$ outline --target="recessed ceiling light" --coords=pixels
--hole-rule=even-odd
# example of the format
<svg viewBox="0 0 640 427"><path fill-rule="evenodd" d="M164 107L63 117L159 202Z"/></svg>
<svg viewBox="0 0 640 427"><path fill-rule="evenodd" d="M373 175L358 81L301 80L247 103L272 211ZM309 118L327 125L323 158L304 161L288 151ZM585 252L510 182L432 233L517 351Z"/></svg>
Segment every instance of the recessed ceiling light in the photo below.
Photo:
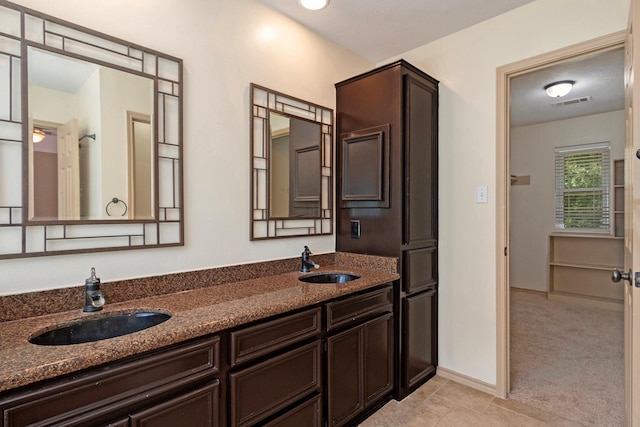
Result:
<svg viewBox="0 0 640 427"><path fill-rule="evenodd" d="M565 96L571 91L572 87L575 83L575 81L569 80L563 80L565 81L560 81L548 84L544 88L548 96L556 98Z"/></svg>
<svg viewBox="0 0 640 427"><path fill-rule="evenodd" d="M312 10L318 10L322 9L328 5L329 1L330 0L299 0L300 4L307 9Z"/></svg>

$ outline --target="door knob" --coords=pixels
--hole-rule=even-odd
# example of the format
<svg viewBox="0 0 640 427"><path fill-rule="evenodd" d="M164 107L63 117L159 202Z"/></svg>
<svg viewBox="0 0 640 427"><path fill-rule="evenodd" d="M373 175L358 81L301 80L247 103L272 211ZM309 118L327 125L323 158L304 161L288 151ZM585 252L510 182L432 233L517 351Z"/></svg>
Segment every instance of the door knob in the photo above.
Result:
<svg viewBox="0 0 640 427"><path fill-rule="evenodd" d="M629 282L630 284L631 280L632 271L630 270L626 273L621 272L617 269L612 270L612 281L616 283L622 281L620 280L625 280Z"/></svg>

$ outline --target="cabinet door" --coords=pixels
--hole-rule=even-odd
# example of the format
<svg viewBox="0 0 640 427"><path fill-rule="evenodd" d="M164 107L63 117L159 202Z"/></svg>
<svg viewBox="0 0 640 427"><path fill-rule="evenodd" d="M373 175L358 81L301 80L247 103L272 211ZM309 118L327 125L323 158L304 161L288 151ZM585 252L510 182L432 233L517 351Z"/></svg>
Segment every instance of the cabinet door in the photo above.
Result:
<svg viewBox="0 0 640 427"><path fill-rule="evenodd" d="M432 288L437 284L437 249L436 246L403 251L403 256L404 264L403 269L404 273L403 278L403 290L409 294L412 294Z"/></svg>
<svg viewBox="0 0 640 427"><path fill-rule="evenodd" d="M364 336L364 330L362 326L358 326L339 334L327 338L328 404L328 417L330 426L341 426L364 408L363 348Z"/></svg>
<svg viewBox="0 0 640 427"><path fill-rule="evenodd" d="M327 338L328 382L328 415L331 426L342 426L357 415L364 409L392 390L393 386L393 314L389 313L331 337Z"/></svg>
<svg viewBox="0 0 640 427"><path fill-rule="evenodd" d="M173 427L178 426L201 427L210 427L219 425L218 399L219 391L219 382L217 379L215 382L194 391L185 394L173 399L154 406L143 411L131 415L131 427Z"/></svg>
<svg viewBox="0 0 640 427"><path fill-rule="evenodd" d="M380 397L391 391L393 387L393 314L388 314L365 324L364 337L364 363L365 385L365 407L376 401Z"/></svg>
<svg viewBox="0 0 640 427"><path fill-rule="evenodd" d="M434 116L437 109L437 90L432 84L408 74L404 76L405 120L404 171L404 230L403 243L411 245L416 244L429 244L435 242L437 235L437 123Z"/></svg>
<svg viewBox="0 0 640 427"><path fill-rule="evenodd" d="M402 361L403 371L403 387L412 387L425 378L435 373L435 368L437 364L437 295L435 290L431 290L403 299L403 314L404 336Z"/></svg>

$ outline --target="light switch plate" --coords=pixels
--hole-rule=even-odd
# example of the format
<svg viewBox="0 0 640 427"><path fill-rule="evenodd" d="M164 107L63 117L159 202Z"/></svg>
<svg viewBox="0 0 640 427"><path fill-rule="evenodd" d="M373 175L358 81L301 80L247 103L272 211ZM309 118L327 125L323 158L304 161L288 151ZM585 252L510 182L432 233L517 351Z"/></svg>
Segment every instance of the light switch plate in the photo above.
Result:
<svg viewBox="0 0 640 427"><path fill-rule="evenodd" d="M479 203L488 203L488 186L484 185L478 186L476 202Z"/></svg>

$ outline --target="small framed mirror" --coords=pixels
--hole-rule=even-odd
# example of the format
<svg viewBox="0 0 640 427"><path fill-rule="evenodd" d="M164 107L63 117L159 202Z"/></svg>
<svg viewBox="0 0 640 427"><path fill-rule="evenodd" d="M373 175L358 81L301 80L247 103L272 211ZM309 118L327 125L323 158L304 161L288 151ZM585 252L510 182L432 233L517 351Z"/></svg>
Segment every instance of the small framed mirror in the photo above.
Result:
<svg viewBox="0 0 640 427"><path fill-rule="evenodd" d="M183 245L182 122L182 60L24 7L0 0L0 126L0 259L85 252L176 246Z"/></svg>
<svg viewBox="0 0 640 427"><path fill-rule="evenodd" d="M332 158L333 136L333 110L256 85L251 84L251 117L252 121L251 144L251 167L252 171L251 194L251 240L330 234L332 233Z"/></svg>

